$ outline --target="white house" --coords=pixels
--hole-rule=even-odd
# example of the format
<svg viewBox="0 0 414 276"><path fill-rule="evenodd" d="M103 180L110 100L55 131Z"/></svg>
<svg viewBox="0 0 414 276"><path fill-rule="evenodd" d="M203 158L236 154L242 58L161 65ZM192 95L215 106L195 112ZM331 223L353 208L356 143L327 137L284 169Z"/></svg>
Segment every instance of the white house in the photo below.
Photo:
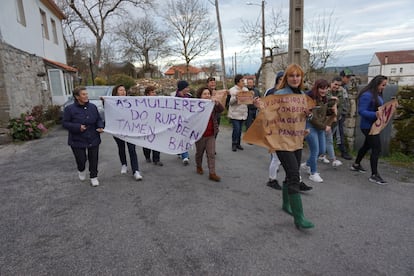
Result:
<svg viewBox="0 0 414 276"><path fill-rule="evenodd" d="M368 81L372 80L375 76L380 74L389 77L389 82L403 86L404 85L414 85L414 50L405 50L403 51L396 51L380 52L376 52L370 62L368 69Z"/></svg>
<svg viewBox="0 0 414 276"><path fill-rule="evenodd" d="M10 118L16 118L22 113L32 110L33 106L42 105L46 108L52 104L59 105L64 103L73 89L73 77L78 71L74 68L66 65L66 59L61 20L66 17L53 0L2 0L0 12L0 126L6 124Z"/></svg>

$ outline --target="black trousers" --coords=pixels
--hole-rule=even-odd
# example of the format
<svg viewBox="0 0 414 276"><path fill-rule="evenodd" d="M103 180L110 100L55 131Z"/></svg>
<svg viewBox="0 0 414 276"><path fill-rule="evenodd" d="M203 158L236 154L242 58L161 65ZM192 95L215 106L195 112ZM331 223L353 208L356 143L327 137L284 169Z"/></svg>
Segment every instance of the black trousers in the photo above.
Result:
<svg viewBox="0 0 414 276"><path fill-rule="evenodd" d="M147 160L150 159L151 159L151 150L152 152L152 161L155 162L159 162L160 160L160 152L158 151L152 150L148 148L143 147L143 151L144 155Z"/></svg>
<svg viewBox="0 0 414 276"><path fill-rule="evenodd" d="M71 147L72 150L74 155L77 166L78 171L84 171L86 167L86 161L89 160L89 166L90 178L94 178L97 177L98 173L98 162L99 148L99 144L98 146L94 146L89 148L77 148Z"/></svg>
<svg viewBox="0 0 414 276"><path fill-rule="evenodd" d="M286 173L286 183L288 186L288 194L294 194L299 193L300 189L300 165L301 161L302 149L299 149L295 151L275 151Z"/></svg>
<svg viewBox="0 0 414 276"><path fill-rule="evenodd" d="M371 169L372 174L377 174L378 172L377 168L379 156L381 152L381 145L380 136L379 134L375 135L369 135L370 129L361 129L361 130L365 137L365 140L363 146L359 149L357 157L355 162L356 164L360 164L360 163L367 152L371 149L370 163Z"/></svg>

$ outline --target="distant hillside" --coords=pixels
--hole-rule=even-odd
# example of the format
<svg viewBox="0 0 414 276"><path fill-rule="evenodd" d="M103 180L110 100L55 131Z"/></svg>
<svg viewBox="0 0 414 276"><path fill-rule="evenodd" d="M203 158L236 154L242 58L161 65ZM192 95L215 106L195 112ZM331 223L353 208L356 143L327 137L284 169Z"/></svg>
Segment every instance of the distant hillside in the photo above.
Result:
<svg viewBox="0 0 414 276"><path fill-rule="evenodd" d="M362 76L367 76L368 74L368 65L370 64L362 64L360 65L349 66L341 67L335 67L337 66L331 67L327 67L325 68L326 72L329 72L338 73L345 68L349 68L355 75Z"/></svg>

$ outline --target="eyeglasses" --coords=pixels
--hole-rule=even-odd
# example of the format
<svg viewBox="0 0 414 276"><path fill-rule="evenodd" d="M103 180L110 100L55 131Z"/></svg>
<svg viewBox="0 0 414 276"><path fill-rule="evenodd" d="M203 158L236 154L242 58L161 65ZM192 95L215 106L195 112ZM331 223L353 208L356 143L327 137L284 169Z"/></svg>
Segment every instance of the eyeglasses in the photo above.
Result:
<svg viewBox="0 0 414 276"><path fill-rule="evenodd" d="M215 78L213 77L209 77L207 80L207 82L214 81L215 81Z"/></svg>

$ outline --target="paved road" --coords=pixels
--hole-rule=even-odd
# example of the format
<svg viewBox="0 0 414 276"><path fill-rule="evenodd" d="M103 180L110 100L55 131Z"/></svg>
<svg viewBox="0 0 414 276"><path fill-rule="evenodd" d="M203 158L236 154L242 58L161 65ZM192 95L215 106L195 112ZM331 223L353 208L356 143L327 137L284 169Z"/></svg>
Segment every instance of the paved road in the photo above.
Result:
<svg viewBox="0 0 414 276"><path fill-rule="evenodd" d="M158 167L145 163L139 147L140 169L144 178L142 182L133 181L132 175L121 175L115 142L109 135L103 134L99 168L100 187L94 188L78 180L72 153L66 143L66 132L58 126L46 138L17 145L9 145L0 147L0 275L409 275L414 275L414 195L413 172L396 169L382 162L379 166L384 178L389 181L389 185L381 186L367 182L368 175L352 172L348 169L350 162L337 169L321 164L321 176L325 179L324 183L314 184L314 190L303 196L305 214L317 227L308 231L299 231L294 227L292 218L281 210L281 193L265 186L269 156L265 149L245 144L245 151L231 152L231 129L222 129L217 142L217 173L224 179L219 183L212 182L205 176L195 174L194 152L191 152L191 166L184 167L176 156L161 154L165 167ZM368 159L363 163L368 168Z"/></svg>

